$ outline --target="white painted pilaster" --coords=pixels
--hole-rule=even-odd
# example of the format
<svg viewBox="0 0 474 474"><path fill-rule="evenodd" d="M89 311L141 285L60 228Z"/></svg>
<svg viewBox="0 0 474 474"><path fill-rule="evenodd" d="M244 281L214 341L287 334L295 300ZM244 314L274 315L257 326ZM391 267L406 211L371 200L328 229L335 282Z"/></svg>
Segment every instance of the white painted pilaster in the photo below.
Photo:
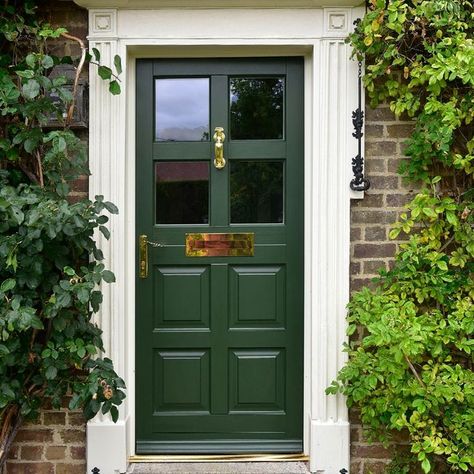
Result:
<svg viewBox="0 0 474 474"><path fill-rule="evenodd" d="M124 281L124 259L125 247L123 235L125 230L123 213L125 197L123 192L125 135L119 133L120 116L123 112L124 97L110 95L108 91L108 82L101 79L97 74L97 66L91 64L90 72L89 166L91 171L89 186L90 199L94 199L96 195L103 195L105 200L110 200L118 206L121 213L117 216L111 216L109 226L111 237L109 242L98 232L96 236L99 248L103 250L105 266L114 272L118 282ZM87 472L91 472L94 467L98 467L101 472L115 474L125 472L127 467L126 446L126 431L127 403L120 408L119 420L114 424L109 415L99 415L87 424ZM103 301L100 311L96 316L96 321L103 331L104 351L103 356L109 357L114 361L115 369L120 376L125 377L126 360L124 351L119 349L125 347L124 335L125 323L124 311L125 295L120 283L102 285ZM117 23L117 11L113 9L103 9L89 11L89 49L96 48L100 53L100 64L112 66L114 55L118 53Z"/></svg>

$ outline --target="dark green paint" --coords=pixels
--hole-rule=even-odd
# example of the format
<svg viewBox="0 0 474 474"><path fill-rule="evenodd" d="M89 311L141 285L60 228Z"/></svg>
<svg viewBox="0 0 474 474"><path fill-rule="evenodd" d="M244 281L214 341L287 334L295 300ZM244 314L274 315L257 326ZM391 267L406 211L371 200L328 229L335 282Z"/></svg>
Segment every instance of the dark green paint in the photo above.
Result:
<svg viewBox="0 0 474 474"><path fill-rule="evenodd" d="M137 453L302 452L303 368L303 66L301 58L252 59L184 60L138 60L137 68L137 234L147 234L151 240L163 243L164 248L149 248L150 274L144 281L137 278L136 297L136 373ZM211 137L216 126L223 126L227 134L224 151L225 159L284 161L285 197L285 222L281 224L229 224L229 165L219 171L211 165L210 182L210 225L155 225L154 181L154 162L162 160L213 160L213 143L191 142L154 143L154 77L211 77L210 116ZM229 76L285 77L285 138L281 140L229 140ZM185 232L255 232L255 256L198 258L185 256Z"/></svg>

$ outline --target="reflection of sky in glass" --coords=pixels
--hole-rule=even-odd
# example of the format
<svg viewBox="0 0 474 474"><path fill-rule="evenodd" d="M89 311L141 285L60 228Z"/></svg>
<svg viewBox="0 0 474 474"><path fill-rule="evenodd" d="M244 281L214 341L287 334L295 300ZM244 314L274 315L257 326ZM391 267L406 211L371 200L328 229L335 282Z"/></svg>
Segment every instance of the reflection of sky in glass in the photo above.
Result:
<svg viewBox="0 0 474 474"><path fill-rule="evenodd" d="M209 139L209 78L178 78L176 79L159 79L155 80L156 94L156 140L161 141L200 141Z"/></svg>

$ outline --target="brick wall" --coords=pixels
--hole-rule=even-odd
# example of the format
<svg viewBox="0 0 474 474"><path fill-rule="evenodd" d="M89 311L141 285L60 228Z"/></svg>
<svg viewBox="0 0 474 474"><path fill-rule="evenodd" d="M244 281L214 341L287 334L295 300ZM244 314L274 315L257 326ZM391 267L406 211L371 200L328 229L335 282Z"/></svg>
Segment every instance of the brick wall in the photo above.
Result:
<svg viewBox="0 0 474 474"><path fill-rule="evenodd" d="M397 245L401 242L388 240L390 225L394 223L403 206L413 197L416 190L406 185L397 173L398 168L403 158L404 143L409 136L413 127L410 122L396 119L388 107L380 107L374 110L366 106L366 151L366 174L372 183L363 200L353 200L351 212L351 290L355 291L370 283L380 268L388 269L392 261ZM351 474L377 474L382 473L394 450L386 449L380 444L370 444L364 439L362 429L356 412L351 412Z"/></svg>
<svg viewBox="0 0 474 474"><path fill-rule="evenodd" d="M9 455L9 460L6 465L5 474L84 474L86 470L85 461L85 422L81 412L70 411L65 408L58 410L53 410L47 407L41 412L39 420L35 423L28 424L20 429Z"/></svg>

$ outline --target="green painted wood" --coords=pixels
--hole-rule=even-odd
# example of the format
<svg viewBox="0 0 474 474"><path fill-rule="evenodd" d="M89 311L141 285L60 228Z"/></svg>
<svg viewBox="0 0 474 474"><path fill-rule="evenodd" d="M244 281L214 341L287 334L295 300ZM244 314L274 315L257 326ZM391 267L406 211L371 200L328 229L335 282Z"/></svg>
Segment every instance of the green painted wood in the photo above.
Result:
<svg viewBox="0 0 474 474"><path fill-rule="evenodd" d="M137 453L189 453L302 452L303 376L303 211L304 207L303 176L303 63L301 58L246 58L207 60L137 60L137 196L137 235L147 234L150 240L161 242L165 247L149 249L149 278L136 280L136 375ZM216 170L213 164L213 142L154 142L154 77L209 77L211 85L210 104L210 125L211 137L216 126L223 126L227 135L224 152L228 165L222 170ZM285 78L285 138L281 140L229 140L229 76L279 76ZM196 225L155 225L155 186L154 163L161 161L207 161L211 164L209 223ZM252 160L276 160L284 162L284 222L272 224L229 224L229 165L235 159ZM198 258L185 256L185 232L255 232L255 253L253 257L212 257Z"/></svg>

